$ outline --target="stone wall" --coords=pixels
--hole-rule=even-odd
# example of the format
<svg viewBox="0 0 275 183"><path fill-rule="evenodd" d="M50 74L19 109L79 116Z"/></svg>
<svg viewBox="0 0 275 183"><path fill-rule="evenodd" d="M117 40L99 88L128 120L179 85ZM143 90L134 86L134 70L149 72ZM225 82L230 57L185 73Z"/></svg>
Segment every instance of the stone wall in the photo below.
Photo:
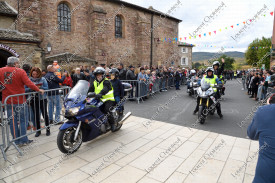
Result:
<svg viewBox="0 0 275 183"><path fill-rule="evenodd" d="M8 46L16 51L17 54L19 54L20 62L21 66L22 65L26 63L36 67L43 68L43 66L41 60L41 49L36 45L38 44L26 43L16 43L1 41L1 44Z"/></svg>
<svg viewBox="0 0 275 183"><path fill-rule="evenodd" d="M3 29L13 29L15 28L14 23L15 18L11 17L4 16L0 16L0 28Z"/></svg>

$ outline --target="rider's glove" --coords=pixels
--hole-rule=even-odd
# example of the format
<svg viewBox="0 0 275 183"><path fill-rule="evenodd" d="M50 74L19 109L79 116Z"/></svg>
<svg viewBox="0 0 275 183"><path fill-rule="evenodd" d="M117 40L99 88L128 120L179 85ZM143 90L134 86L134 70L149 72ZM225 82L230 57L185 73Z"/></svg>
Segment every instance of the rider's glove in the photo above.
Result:
<svg viewBox="0 0 275 183"><path fill-rule="evenodd" d="M101 100L100 99L102 98L102 94L97 94L95 95L95 99Z"/></svg>

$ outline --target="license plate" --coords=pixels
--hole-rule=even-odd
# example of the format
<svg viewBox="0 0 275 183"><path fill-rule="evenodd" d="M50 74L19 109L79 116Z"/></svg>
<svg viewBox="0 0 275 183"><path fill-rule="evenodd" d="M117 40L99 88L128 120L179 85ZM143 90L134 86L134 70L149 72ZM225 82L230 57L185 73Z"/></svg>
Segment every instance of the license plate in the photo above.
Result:
<svg viewBox="0 0 275 183"><path fill-rule="evenodd" d="M216 101L215 97L211 96L210 97L215 104L216 102Z"/></svg>

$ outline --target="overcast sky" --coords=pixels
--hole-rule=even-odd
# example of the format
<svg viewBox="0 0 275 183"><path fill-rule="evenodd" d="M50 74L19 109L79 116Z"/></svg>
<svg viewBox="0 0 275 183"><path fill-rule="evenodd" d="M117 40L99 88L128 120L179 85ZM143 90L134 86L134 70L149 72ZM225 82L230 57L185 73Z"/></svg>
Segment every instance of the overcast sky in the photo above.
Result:
<svg viewBox="0 0 275 183"><path fill-rule="evenodd" d="M216 52L220 50L222 46L231 47L235 48L225 48L225 51L240 51L244 52L247 48L249 43L253 41L255 38L268 37L272 37L273 21L274 13L272 17L270 12L274 11L275 4L275 0L200 0L194 1L190 0L180 0L182 5L179 6L171 15L183 21L179 25L179 39L181 36L183 41L188 35L186 42L191 44L195 44L199 45L192 50L195 52L199 51ZM176 4L178 0L123 0L125 1L148 8L149 6L153 6L153 8L166 13L172 7ZM261 15L253 24L249 25L236 41L232 38L241 30L243 30L244 25L242 22L252 18L264 7L265 4L267 6L266 13L261 13ZM195 30L201 26L199 34L203 34L202 38L196 37L196 39L189 39L189 33L192 35ZM222 5L222 1L224 3L223 7L216 14L211 20L211 21L206 17L210 15L218 8ZM207 33L207 37L203 36L204 33ZM213 31L217 31L216 36ZM229 27L233 24L233 28ZM211 36L209 36L209 32L211 32ZM209 45L209 47L205 47L205 45ZM235 25L239 23L239 26ZM227 27L227 30L224 28ZM221 29L221 32L218 30Z"/></svg>

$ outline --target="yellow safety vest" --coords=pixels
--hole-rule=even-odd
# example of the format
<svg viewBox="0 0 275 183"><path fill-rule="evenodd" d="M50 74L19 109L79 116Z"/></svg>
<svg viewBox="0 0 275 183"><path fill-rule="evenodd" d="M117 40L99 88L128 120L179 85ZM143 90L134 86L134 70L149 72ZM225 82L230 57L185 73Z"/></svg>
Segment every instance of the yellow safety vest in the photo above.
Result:
<svg viewBox="0 0 275 183"><path fill-rule="evenodd" d="M113 86L112 88L107 94L103 95L101 100L104 102L109 100L111 101L115 101L114 96ZM99 84L95 79L94 82L95 94L99 94L103 88L104 87L103 84L105 80L109 80L106 78Z"/></svg>
<svg viewBox="0 0 275 183"><path fill-rule="evenodd" d="M207 78L207 76L204 77L206 78L204 78L207 83L210 83L210 85L213 89L214 92L217 92L217 88L213 88L213 87L216 83L216 79L218 78L217 75L213 75L215 76L212 78Z"/></svg>
<svg viewBox="0 0 275 183"><path fill-rule="evenodd" d="M234 73L234 76L237 76L237 73Z"/></svg>

